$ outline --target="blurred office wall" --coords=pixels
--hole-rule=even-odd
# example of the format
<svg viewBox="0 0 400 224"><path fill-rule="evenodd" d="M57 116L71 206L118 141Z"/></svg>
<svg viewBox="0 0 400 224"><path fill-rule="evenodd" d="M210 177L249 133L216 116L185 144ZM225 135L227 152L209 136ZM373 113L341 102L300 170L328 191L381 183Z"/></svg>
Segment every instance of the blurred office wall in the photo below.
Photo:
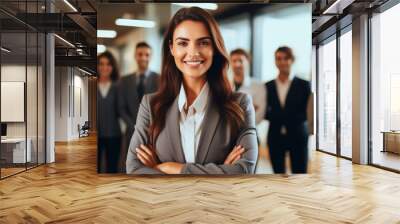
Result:
<svg viewBox="0 0 400 224"><path fill-rule="evenodd" d="M253 66L254 75L264 81L267 81L275 78L277 73L274 60L274 51L280 46L285 45L290 47L293 49L296 59L293 69L293 73L304 79L310 80L311 76L311 67L312 35L311 28L312 23L311 19L311 4L281 4L268 7L263 13L255 17L255 24L254 43L256 47L254 49L254 68Z"/></svg>

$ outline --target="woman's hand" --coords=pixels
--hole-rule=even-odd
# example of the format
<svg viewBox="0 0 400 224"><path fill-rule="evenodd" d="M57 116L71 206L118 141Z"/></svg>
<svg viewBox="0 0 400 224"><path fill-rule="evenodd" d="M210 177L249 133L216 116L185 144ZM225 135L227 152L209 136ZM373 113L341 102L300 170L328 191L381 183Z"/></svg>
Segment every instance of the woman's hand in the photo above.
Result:
<svg viewBox="0 0 400 224"><path fill-rule="evenodd" d="M239 145L237 146L234 147L234 148L227 157L224 162L225 165L229 165L234 163L240 159L242 154L245 152L245 148Z"/></svg>
<svg viewBox="0 0 400 224"><path fill-rule="evenodd" d="M180 174L182 169L184 165L180 163L172 162L163 162L165 163L158 164L155 168L159 170L164 173L169 174Z"/></svg>
<svg viewBox="0 0 400 224"><path fill-rule="evenodd" d="M154 168L155 166L159 164L157 156L154 150L151 148L145 145L141 144L139 148L136 148L136 151L138 159L146 166L150 168Z"/></svg>

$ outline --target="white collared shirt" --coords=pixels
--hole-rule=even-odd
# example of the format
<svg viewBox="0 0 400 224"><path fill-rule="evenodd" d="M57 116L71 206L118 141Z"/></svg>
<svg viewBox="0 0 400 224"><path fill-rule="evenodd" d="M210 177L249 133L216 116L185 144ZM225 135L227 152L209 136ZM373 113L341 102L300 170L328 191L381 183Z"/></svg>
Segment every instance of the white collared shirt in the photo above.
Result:
<svg viewBox="0 0 400 224"><path fill-rule="evenodd" d="M101 83L99 81L98 86L99 90L102 97L105 98L106 98L107 95L111 86L111 82Z"/></svg>
<svg viewBox="0 0 400 224"><path fill-rule="evenodd" d="M178 101L178 105L180 116L179 124L181 136L181 144L184 152L186 163L194 163L201 134L202 127L202 123L205 115L209 94L209 87L207 82L205 84L197 97L192 104L187 108L187 99L185 91L183 85L181 85ZM186 114L185 109L187 109L187 113Z"/></svg>
<svg viewBox="0 0 400 224"><path fill-rule="evenodd" d="M288 78L289 79L284 82L281 81L277 78L275 79L276 87L279 100L282 107L283 109L285 106L285 104L289 89L293 79L293 74L291 73ZM281 130L281 134L286 134L287 132L286 126L282 125Z"/></svg>
<svg viewBox="0 0 400 224"><path fill-rule="evenodd" d="M287 81L284 82L280 81L277 77L275 80L276 85L277 89L277 92L280 103L283 109L285 106L285 104L288 92L293 79L293 75L291 74L290 74Z"/></svg>

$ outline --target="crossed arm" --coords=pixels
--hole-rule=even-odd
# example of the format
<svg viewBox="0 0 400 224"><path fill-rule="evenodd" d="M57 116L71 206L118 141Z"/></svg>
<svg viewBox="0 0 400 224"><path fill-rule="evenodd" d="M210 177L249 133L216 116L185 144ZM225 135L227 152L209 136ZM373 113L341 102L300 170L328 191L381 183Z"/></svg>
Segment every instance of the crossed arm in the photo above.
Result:
<svg viewBox="0 0 400 224"><path fill-rule="evenodd" d="M254 108L251 99L248 95L243 96L240 103L245 113L245 121L243 126L240 130L235 146L231 152L226 158L224 164L206 163L208 164L186 163L167 162L161 163L156 156L155 150L148 145L148 136L147 129L149 126L151 117L150 109L149 96L145 95L140 106L134 134L131 140L126 162L126 172L129 174L238 174L253 173L254 171L258 153L257 139L256 134Z"/></svg>
<svg viewBox="0 0 400 224"><path fill-rule="evenodd" d="M168 162L160 163L154 150L151 148L145 145L141 144L139 148L136 148L137 156L144 166L154 169L166 174L179 174L181 173L184 166L184 164L182 163L172 162ZM246 149L242 146L235 146L234 148L227 157L224 162L225 165L231 165L238 161L241 157L245 150Z"/></svg>

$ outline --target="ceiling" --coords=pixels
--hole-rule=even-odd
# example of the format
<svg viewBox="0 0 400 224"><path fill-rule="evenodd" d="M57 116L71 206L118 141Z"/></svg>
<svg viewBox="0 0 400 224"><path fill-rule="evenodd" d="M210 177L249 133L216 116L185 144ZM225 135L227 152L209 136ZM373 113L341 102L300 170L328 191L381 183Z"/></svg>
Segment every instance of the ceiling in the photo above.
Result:
<svg viewBox="0 0 400 224"><path fill-rule="evenodd" d="M220 2L231 2L229 3L218 4L218 10L210 11L216 16L220 16L229 11L235 11L230 9L237 7L242 9L252 4L269 3L312 3L313 40L315 43L335 31L335 26L338 21L343 21L338 25L345 26L351 23L353 17L378 7L389 0L302 0L240 0L228 0ZM147 0L98 0L97 5L99 13L97 18L98 20L98 29L109 29L116 30L118 34L117 38L123 36L130 31L134 30L134 28L123 27L115 25L115 19L121 17L140 19L142 18L151 19L151 15L149 15L149 6L157 5L155 14L153 10L154 19L161 27L166 26L172 11L170 3L160 3L144 4ZM116 40L104 39L99 39L99 43L110 44ZM170 2L167 0L160 0L156 2ZM325 12L328 8L330 10Z"/></svg>
<svg viewBox="0 0 400 224"><path fill-rule="evenodd" d="M174 9L178 9L178 6L167 3L144 3L126 4L126 2L133 2L131 1L125 1L125 4L118 4L115 2L121 3L121 1L104 1L97 4L98 13L97 17L97 21L98 29L110 30L114 30L118 33L116 39L117 39L138 28L119 26L115 25L115 20L118 18L143 19L152 20L156 22L161 31L163 27L167 26ZM232 3L228 4L226 3L224 4L218 4L218 9L210 12L216 15L231 8L237 7L243 4ZM116 40L108 39L98 39L99 43L108 45Z"/></svg>
<svg viewBox="0 0 400 224"><path fill-rule="evenodd" d="M3 40L2 44L8 48L12 49L12 52L8 53L9 59L13 58L16 60L25 58L25 32L28 32L28 47L26 48L29 56L31 51L36 51L36 47L29 43L30 39L29 32L40 34L46 32L54 33L76 46L72 47L64 41L55 37L55 47L56 65L80 66L92 71L96 71L96 61L97 57L96 50L96 44L97 12L95 0L68 0L71 5L76 9L76 11L62 0L36 0L32 1L12 0L0 0L0 22Z"/></svg>
<svg viewBox="0 0 400 224"><path fill-rule="evenodd" d="M339 29L341 29L350 24L351 24L353 17L356 17L363 13L374 10L388 1L388 0L323 0L312 0L313 8L313 22L312 26L313 38L313 43L316 44L325 39L333 34ZM338 3L334 2L338 1Z"/></svg>
<svg viewBox="0 0 400 224"><path fill-rule="evenodd" d="M157 1L165 3L148 4L148 0L68 0L78 11L77 13L62 0L48 0L49 3L46 10L45 0L26 1L0 0L0 23L2 32L14 33L15 38L10 34L5 37L15 42L13 47L17 49L21 42L15 34L23 32L27 29L42 32L54 32L75 45L82 50L80 54L59 39L56 39L56 57L59 56L57 61L61 64L67 64L74 61L78 67L80 62L86 66L91 63L90 69L95 70L96 62L96 47L97 41L107 44L108 39L96 39L96 29L113 29L117 31L118 37L123 36L135 28L116 26L114 20L120 17L140 19L145 18L154 18L161 28L165 27L175 7L165 1ZM215 17L220 17L229 12L234 15L235 9L245 10L250 4L271 3L311 3L313 11L313 39L314 43L335 32L338 20L351 22L351 17L356 16L361 13L378 7L389 0L336 0L340 2L333 13L324 14L324 11L334 4L335 0L258 0L226 0L232 3L219 4L218 10L212 11ZM51 15L49 12L49 6L53 9Z"/></svg>

